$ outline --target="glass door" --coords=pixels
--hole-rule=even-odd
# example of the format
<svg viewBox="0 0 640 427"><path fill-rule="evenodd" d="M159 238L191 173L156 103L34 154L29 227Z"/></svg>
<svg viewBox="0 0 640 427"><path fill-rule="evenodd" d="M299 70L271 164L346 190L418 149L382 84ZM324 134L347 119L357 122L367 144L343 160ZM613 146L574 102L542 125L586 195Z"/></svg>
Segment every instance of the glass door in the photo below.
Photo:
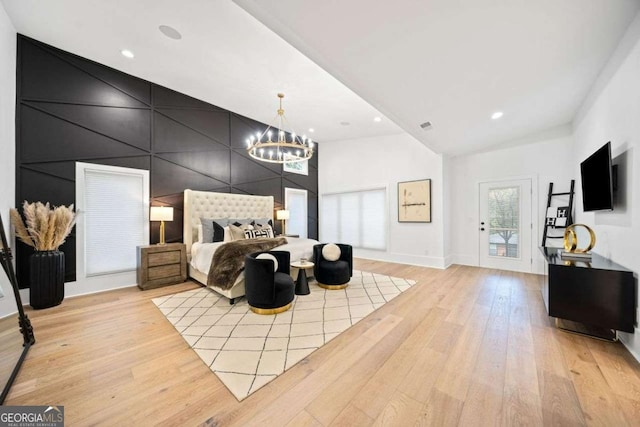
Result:
<svg viewBox="0 0 640 427"><path fill-rule="evenodd" d="M489 182L480 184L480 266L490 268L528 272L532 271L531 239L532 235L531 210L531 179L523 180Z"/></svg>

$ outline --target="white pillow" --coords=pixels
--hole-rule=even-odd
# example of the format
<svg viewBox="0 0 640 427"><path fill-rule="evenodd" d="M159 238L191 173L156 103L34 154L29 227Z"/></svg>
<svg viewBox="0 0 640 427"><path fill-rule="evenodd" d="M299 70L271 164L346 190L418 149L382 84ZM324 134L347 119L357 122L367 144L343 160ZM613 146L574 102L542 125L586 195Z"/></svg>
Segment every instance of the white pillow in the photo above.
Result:
<svg viewBox="0 0 640 427"><path fill-rule="evenodd" d="M198 243L203 243L203 228L202 224L198 224L197 229L198 239Z"/></svg>
<svg viewBox="0 0 640 427"><path fill-rule="evenodd" d="M340 247L335 244L331 243L332 244L327 244L323 247L322 251L322 255L325 260L330 261L336 261L340 259L341 253Z"/></svg>
<svg viewBox="0 0 640 427"><path fill-rule="evenodd" d="M225 226L224 228L223 226L224 231L224 235L223 242L230 242L233 240L229 226Z"/></svg>
<svg viewBox="0 0 640 427"><path fill-rule="evenodd" d="M257 256L256 255L256 259L269 259L273 261L274 265L274 272L277 271L278 267L278 262L277 258L273 255L268 253L262 253Z"/></svg>

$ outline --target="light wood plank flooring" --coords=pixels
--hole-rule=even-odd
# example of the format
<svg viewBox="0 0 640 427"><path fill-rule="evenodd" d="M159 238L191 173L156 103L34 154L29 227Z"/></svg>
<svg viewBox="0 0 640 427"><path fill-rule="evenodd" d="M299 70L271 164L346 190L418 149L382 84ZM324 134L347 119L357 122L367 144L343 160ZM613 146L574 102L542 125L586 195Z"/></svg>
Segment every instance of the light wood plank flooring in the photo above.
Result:
<svg viewBox="0 0 640 427"><path fill-rule="evenodd" d="M242 402L238 402L189 347L150 300L158 296L192 289L198 285L187 283L143 292L132 288L65 300L61 306L43 311L29 311L37 338L6 404L64 404L68 425L199 425L219 426L424 425L603 425L620 426L640 424L640 366L621 344L608 343L558 331L546 315L540 293L541 276L459 266L441 270L362 260L355 261L359 269L418 280L418 284L327 344L277 379Z"/></svg>

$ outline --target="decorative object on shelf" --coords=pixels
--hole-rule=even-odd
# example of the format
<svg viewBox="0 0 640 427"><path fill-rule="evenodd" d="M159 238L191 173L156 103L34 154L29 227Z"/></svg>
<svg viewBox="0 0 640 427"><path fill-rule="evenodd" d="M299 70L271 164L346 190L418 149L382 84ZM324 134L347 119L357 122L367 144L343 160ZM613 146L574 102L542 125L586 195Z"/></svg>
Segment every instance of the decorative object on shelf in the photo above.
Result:
<svg viewBox="0 0 640 427"><path fill-rule="evenodd" d="M150 221L160 221L160 240L158 245L165 245L165 221L173 221L173 207L155 206L150 207Z"/></svg>
<svg viewBox="0 0 640 427"><path fill-rule="evenodd" d="M431 223L431 179L420 180L398 183L398 222L418 222Z"/></svg>
<svg viewBox="0 0 640 427"><path fill-rule="evenodd" d="M24 201L23 206L23 211L26 223L16 209L11 209L10 213L17 237L24 243L33 248L36 252L30 256L29 264L30 305L35 309L42 309L52 307L60 304L64 298L64 278L65 272L64 253L58 250L65 241L75 224L75 218L74 205L66 206L50 207L49 203L43 204L41 202L31 203Z"/></svg>
<svg viewBox="0 0 640 427"><path fill-rule="evenodd" d="M553 230L559 228L563 228L573 223L573 201L575 184L575 180L571 180L569 192L560 192L554 193L554 183L550 181L547 199L547 209L543 228L542 247L547 247L547 239L564 239L564 235L556 233L549 235L549 229ZM557 205L566 203L568 198L568 206L552 206L553 201ZM560 197L560 201L556 200Z"/></svg>
<svg viewBox="0 0 640 427"><path fill-rule="evenodd" d="M290 219L290 211L288 210L277 210L276 213L276 218L277 220L281 220L282 224L282 229L281 233L285 236L285 221L289 219Z"/></svg>
<svg viewBox="0 0 640 427"><path fill-rule="evenodd" d="M2 330L2 337L3 371L11 369L12 364L8 363L12 360L16 360L15 366L13 366L11 373L8 377L2 375L2 379L7 378L6 385L5 383L0 396L0 405L4 404L4 402L25 358L27 353L31 346L35 343L35 339L30 321L24 310L16 276L13 267L11 250L7 241L1 215L0 217L0 263L7 276L13 292L18 312L16 316L19 330L15 330L14 335L10 335L11 330ZM9 347L11 343L15 343L16 355L21 354L14 359L9 353ZM21 348L20 347L20 341L22 341ZM5 325L9 324L5 321Z"/></svg>
<svg viewBox="0 0 640 427"><path fill-rule="evenodd" d="M275 125L269 125L265 131L251 136L246 140L247 146L247 153L254 159L265 162L283 164L289 164L301 162L305 162L313 156L313 150L314 144L312 140L304 135L300 138L295 132L291 132L287 140L287 133L284 129L287 121L282 106L282 100L285 94L279 93L279 108L276 116L274 120ZM276 138L272 140L274 133Z"/></svg>
<svg viewBox="0 0 640 427"><path fill-rule="evenodd" d="M566 228L569 215L569 209L568 205L563 207L548 207L546 217L546 226L550 226L554 228Z"/></svg>
<svg viewBox="0 0 640 427"><path fill-rule="evenodd" d="M588 252L595 246L596 241L596 237L594 232L591 228L584 224L572 224L565 229L564 236L564 249L566 250L561 253L561 257L566 258L590 259L592 255ZM576 231L576 227L582 227L589 233L590 241L587 247L583 248L578 248L578 239Z"/></svg>

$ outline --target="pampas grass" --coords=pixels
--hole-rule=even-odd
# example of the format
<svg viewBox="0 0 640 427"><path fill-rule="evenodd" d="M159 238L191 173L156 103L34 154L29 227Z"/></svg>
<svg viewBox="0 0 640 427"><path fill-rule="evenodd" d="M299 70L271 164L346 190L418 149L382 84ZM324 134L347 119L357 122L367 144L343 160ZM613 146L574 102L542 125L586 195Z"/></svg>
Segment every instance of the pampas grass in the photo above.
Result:
<svg viewBox="0 0 640 427"><path fill-rule="evenodd" d="M74 205L72 204L68 207L63 205L51 208L49 203L43 204L41 202L31 203L24 201L23 205L24 221L16 209L11 209L10 214L15 230L16 236L24 243L32 247L37 251L44 251L57 250L65 241L75 224L75 218Z"/></svg>

